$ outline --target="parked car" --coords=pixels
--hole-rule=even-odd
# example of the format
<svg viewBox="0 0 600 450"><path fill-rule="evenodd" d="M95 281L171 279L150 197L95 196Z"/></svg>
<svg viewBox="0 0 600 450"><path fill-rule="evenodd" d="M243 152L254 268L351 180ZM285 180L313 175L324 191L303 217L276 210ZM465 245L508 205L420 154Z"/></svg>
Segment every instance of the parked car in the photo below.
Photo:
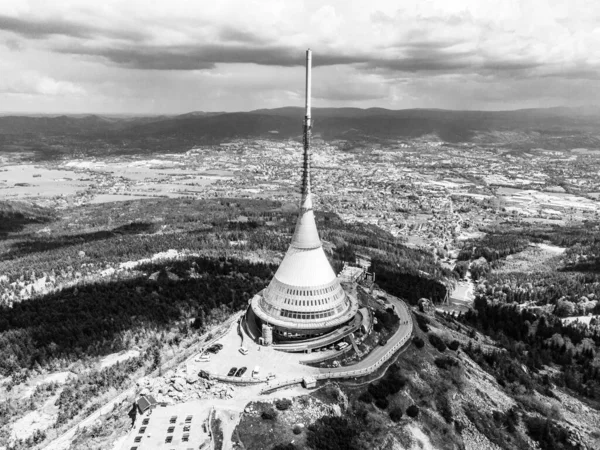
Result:
<svg viewBox="0 0 600 450"><path fill-rule="evenodd" d="M238 369L236 367L232 367L226 375L231 377L235 375Z"/></svg>
<svg viewBox="0 0 600 450"><path fill-rule="evenodd" d="M239 350L240 353L244 355L247 355L248 353L248 349L244 347L240 347Z"/></svg>
<svg viewBox="0 0 600 450"><path fill-rule="evenodd" d="M258 366L256 366L253 371L252 373L252 377L258 377L260 374L260 367Z"/></svg>
<svg viewBox="0 0 600 450"><path fill-rule="evenodd" d="M223 346L222 344L217 343L212 345L205 350L207 352L217 354L221 349L222 351Z"/></svg>
<svg viewBox="0 0 600 450"><path fill-rule="evenodd" d="M235 374L236 377L240 377L246 372L247 368L245 367L241 367L240 370L239 368Z"/></svg>
<svg viewBox="0 0 600 450"><path fill-rule="evenodd" d="M348 347L349 344L346 342L341 342L337 344L336 343L335 349L337 350L341 350L347 347Z"/></svg>

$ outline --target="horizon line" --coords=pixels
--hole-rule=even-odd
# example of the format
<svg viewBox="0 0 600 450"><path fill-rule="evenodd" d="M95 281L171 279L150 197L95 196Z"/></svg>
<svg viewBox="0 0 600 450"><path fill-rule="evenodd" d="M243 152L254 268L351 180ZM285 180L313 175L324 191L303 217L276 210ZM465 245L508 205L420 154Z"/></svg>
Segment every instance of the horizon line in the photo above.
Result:
<svg viewBox="0 0 600 450"><path fill-rule="evenodd" d="M294 108L301 110L304 108L300 106L290 105L270 108L261 108L249 110L218 110L213 111L195 110L184 112L166 112L162 113L158 112L90 112L41 112L29 111L25 112L13 111L0 111L0 117L7 116L27 117L36 116L119 116L142 117L157 117L164 116L173 117L196 113L211 114L222 114L251 113L264 110L269 111ZM332 110L362 110L364 111L376 109L395 112L400 111L416 111L420 110L427 111L470 112L512 112L532 110L575 109L600 109L599 105L587 105L569 106L560 104L552 106L519 108L509 109L459 109L427 107L400 108L396 109L375 106L369 107L355 107L351 106L333 107L313 107L314 110L323 110L327 109Z"/></svg>

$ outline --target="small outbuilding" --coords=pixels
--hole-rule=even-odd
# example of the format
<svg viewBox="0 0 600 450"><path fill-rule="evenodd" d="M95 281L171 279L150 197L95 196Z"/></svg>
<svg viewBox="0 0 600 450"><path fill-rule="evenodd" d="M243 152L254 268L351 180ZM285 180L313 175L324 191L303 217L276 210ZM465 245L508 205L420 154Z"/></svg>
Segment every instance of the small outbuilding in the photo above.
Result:
<svg viewBox="0 0 600 450"><path fill-rule="evenodd" d="M146 395L148 396L142 396L136 401L138 409L141 414L145 413L147 410L155 406L157 403L156 399L152 396L150 395Z"/></svg>

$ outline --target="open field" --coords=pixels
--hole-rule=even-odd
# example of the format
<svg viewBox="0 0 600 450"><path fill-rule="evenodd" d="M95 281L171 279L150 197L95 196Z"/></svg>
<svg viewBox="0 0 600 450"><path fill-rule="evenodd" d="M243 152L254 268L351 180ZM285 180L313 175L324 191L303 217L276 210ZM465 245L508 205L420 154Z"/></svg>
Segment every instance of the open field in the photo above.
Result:
<svg viewBox="0 0 600 450"><path fill-rule="evenodd" d="M105 159L87 159L65 162L40 162L36 164L18 164L0 165L0 195L5 199L35 201L45 206L64 207L70 205L101 203L157 197L188 197L201 198L208 195L208 186L217 181L230 179L235 175L232 170L213 169L203 164L201 159L194 155L172 155L166 154L151 159L114 157Z"/></svg>

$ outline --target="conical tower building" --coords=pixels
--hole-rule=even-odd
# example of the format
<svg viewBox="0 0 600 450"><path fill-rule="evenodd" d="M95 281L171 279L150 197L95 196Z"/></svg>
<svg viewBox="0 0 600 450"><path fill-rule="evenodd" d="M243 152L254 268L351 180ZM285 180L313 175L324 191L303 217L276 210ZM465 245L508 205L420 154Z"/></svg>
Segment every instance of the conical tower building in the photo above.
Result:
<svg viewBox="0 0 600 450"><path fill-rule="evenodd" d="M306 53L306 105L304 123L304 141L302 187L302 193L299 216L290 246L274 277L268 287L252 299L251 307L260 325L265 325L274 331L276 341L301 340L323 335L352 320L358 309L357 301L344 291L324 252L315 221L312 199L310 173L311 115L310 95L311 87L311 50Z"/></svg>

